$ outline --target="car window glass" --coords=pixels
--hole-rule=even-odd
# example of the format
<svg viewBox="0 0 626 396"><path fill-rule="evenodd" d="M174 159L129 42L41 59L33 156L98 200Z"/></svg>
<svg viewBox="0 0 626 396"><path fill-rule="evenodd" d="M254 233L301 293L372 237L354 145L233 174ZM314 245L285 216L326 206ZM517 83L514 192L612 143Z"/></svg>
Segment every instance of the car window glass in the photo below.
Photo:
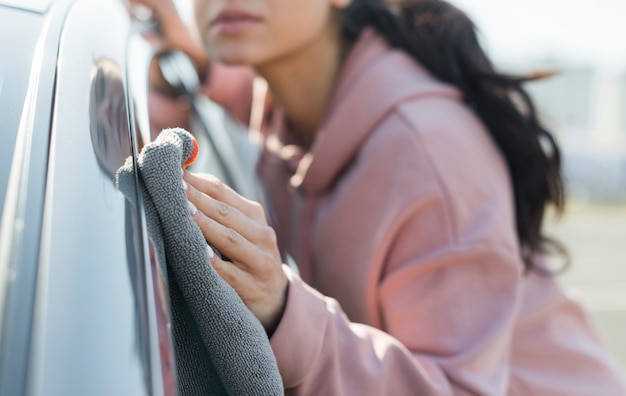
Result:
<svg viewBox="0 0 626 396"><path fill-rule="evenodd" d="M38 36L42 26L42 20L40 16L33 14L0 7L0 25L3 31L8 31L20 32L20 45L15 45L15 36L8 34L0 34L0 118L2 125L0 136L0 214L4 206L4 202L20 119L26 96L33 57Z"/></svg>

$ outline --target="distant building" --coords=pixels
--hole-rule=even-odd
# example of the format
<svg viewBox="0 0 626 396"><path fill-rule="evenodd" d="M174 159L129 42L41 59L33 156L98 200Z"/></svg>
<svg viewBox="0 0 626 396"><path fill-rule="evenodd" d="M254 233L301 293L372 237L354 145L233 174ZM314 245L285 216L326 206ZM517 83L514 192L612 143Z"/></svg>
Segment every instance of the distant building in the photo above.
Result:
<svg viewBox="0 0 626 396"><path fill-rule="evenodd" d="M557 76L541 81L528 83L527 87L536 104L539 113L546 124L555 134L562 148L564 156L564 168L569 194L579 198L607 201L626 200L626 72L619 76L604 74L590 68L563 67Z"/></svg>
<svg viewBox="0 0 626 396"><path fill-rule="evenodd" d="M587 132L592 126L592 113L588 110L592 107L594 83L594 75L592 69L579 69L575 70L562 70L554 77L539 81L528 83L527 87L534 99L539 113L547 124L556 129L556 133L560 134L565 130L569 131L567 135L559 138L566 139L571 144L584 141L587 137Z"/></svg>

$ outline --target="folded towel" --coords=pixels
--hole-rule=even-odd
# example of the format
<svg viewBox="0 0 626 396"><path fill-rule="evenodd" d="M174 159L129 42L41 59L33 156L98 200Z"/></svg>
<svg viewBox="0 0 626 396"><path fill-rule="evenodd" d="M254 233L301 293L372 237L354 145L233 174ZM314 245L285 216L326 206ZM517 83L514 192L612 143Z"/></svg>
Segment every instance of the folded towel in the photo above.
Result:
<svg viewBox="0 0 626 396"><path fill-rule="evenodd" d="M143 148L137 159L140 189L146 213L148 232L156 251L160 263L167 263L166 268L162 268L166 274L170 297L178 389L179 395L283 395L282 381L266 333L258 320L243 303L235 291L217 273L209 262L207 244L200 230L188 213L186 196L182 187L181 168L193 162L198 153L196 140L186 131L178 128L165 130L153 141ZM135 185L133 158L129 157L116 174L117 187L134 203Z"/></svg>

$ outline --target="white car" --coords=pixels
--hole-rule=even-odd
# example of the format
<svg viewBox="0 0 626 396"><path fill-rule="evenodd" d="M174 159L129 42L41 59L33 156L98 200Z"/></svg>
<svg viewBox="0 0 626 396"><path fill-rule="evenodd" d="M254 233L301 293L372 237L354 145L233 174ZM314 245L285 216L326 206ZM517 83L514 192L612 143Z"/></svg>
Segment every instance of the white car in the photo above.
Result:
<svg viewBox="0 0 626 396"><path fill-rule="evenodd" d="M137 23L132 21L123 0L0 0L0 316L0 395L52 395L174 395L176 391L173 350L169 328L169 306L165 283L147 236L143 208L139 201L131 205L114 186L114 171L149 138L148 95L148 67L153 53ZM213 153L218 162L210 171L227 178L238 190L245 190L232 146L224 138L224 131L217 128L204 136L215 143ZM205 111L211 122L220 122L220 112Z"/></svg>

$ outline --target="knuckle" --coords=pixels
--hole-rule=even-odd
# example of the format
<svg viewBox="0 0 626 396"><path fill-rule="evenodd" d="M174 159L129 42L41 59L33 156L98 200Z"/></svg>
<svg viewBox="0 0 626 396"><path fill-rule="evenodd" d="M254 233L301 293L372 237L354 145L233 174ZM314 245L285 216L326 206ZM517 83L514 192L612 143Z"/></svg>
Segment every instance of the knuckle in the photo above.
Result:
<svg viewBox="0 0 626 396"><path fill-rule="evenodd" d="M216 208L218 215L222 217L223 218L225 218L229 216L231 211L230 212L230 207L226 204L222 202L217 202Z"/></svg>
<svg viewBox="0 0 626 396"><path fill-rule="evenodd" d="M263 254L263 260L264 266L268 269L270 269L274 267L276 263L274 257L271 253L267 252L264 256Z"/></svg>
<svg viewBox="0 0 626 396"><path fill-rule="evenodd" d="M264 244L272 246L276 244L277 240L277 236L275 230L271 227L268 226L263 229L262 233L262 237Z"/></svg>
<svg viewBox="0 0 626 396"><path fill-rule="evenodd" d="M252 209L255 213L259 213L259 212L263 211L263 209L262 205L258 202L254 201L250 201Z"/></svg>
<svg viewBox="0 0 626 396"><path fill-rule="evenodd" d="M231 228L227 228L224 234L224 238L226 242L232 245L236 245L239 244L240 238L239 234L233 229Z"/></svg>
<svg viewBox="0 0 626 396"><path fill-rule="evenodd" d="M226 186L222 181L216 178L210 178L209 180L208 178L208 183L210 190L214 192L215 194L220 195L224 193Z"/></svg>
<svg viewBox="0 0 626 396"><path fill-rule="evenodd" d="M265 217L265 211L262 205L258 202L252 202L252 210L255 216L259 218L264 219Z"/></svg>

